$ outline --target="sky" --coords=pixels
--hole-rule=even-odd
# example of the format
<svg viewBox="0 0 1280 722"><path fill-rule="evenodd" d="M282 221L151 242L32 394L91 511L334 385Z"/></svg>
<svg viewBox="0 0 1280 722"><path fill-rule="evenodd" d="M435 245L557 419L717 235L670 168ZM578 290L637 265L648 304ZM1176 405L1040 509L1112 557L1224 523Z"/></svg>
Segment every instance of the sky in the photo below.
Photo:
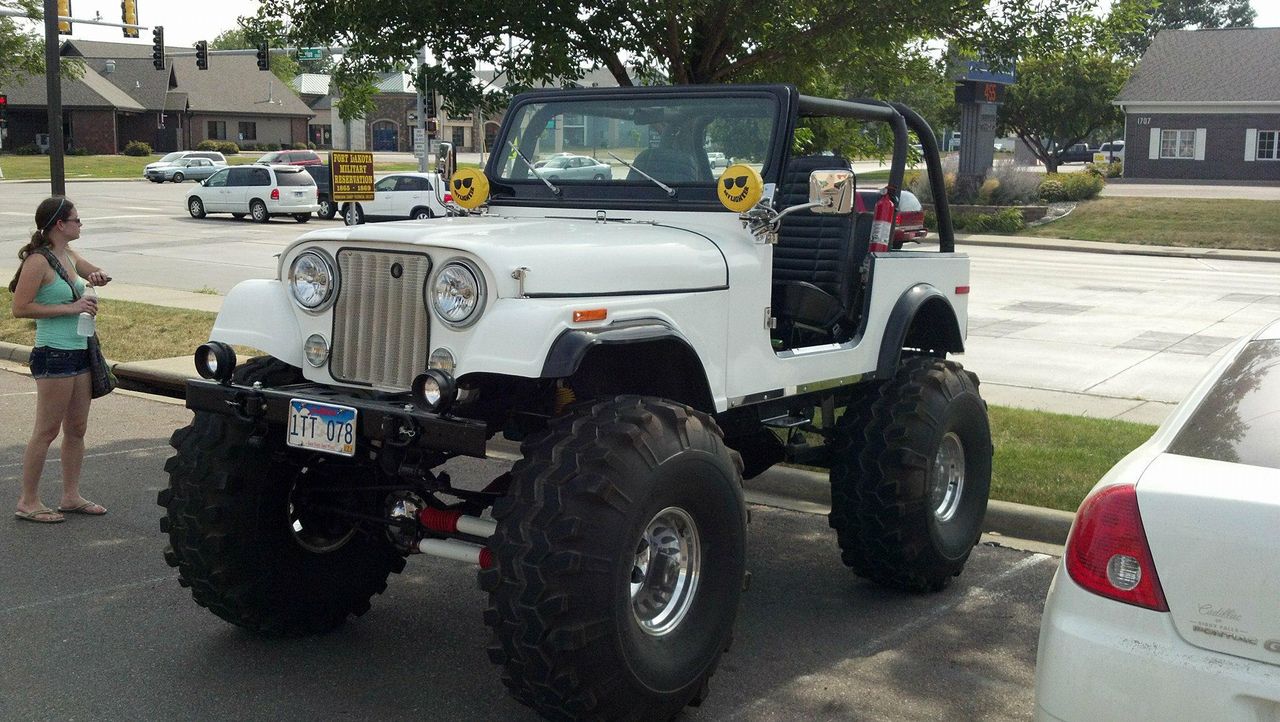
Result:
<svg viewBox="0 0 1280 722"><path fill-rule="evenodd" d="M140 24L149 27L160 25L164 27L166 44L170 46L190 46L200 39L211 40L222 32L235 28L237 16L254 14L260 3L256 0L205 0L199 3L188 0L138 0ZM120 0L71 0L73 17L91 17L99 11L104 21L118 22L120 17ZM138 40L125 40L119 28L99 27L80 24L75 27L73 37L94 40L151 44L150 30L142 31ZM1280 27L1280 0L1253 0L1252 4L1257 14L1255 27Z"/></svg>

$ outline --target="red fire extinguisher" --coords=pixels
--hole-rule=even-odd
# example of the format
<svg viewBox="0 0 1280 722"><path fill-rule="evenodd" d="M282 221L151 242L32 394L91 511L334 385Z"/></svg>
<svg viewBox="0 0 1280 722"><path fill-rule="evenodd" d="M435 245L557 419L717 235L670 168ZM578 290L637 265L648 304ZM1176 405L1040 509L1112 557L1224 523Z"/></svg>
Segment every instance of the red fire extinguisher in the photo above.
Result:
<svg viewBox="0 0 1280 722"><path fill-rule="evenodd" d="M881 190L881 194L874 208L873 221L869 246L869 252L889 252L892 227L896 210L887 188Z"/></svg>

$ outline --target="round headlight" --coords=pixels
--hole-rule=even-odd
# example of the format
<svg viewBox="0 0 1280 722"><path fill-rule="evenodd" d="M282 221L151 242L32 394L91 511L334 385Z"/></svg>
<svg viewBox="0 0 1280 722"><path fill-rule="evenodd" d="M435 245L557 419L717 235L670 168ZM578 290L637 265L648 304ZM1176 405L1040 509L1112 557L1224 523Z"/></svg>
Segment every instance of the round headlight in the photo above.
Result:
<svg viewBox="0 0 1280 722"><path fill-rule="evenodd" d="M482 301L483 297L478 275L471 267L459 262L446 264L437 275L432 292L434 310L439 317L448 324L456 326L464 325L474 316Z"/></svg>
<svg viewBox="0 0 1280 722"><path fill-rule="evenodd" d="M323 366L328 357L329 351L328 344L325 338L319 334L313 334L308 337L304 343L304 356L310 365L317 368Z"/></svg>
<svg viewBox="0 0 1280 722"><path fill-rule="evenodd" d="M297 256L291 264L289 272L289 288L296 302L305 309L314 311L322 307L334 297L337 284L332 265L325 256L315 251L307 251Z"/></svg>

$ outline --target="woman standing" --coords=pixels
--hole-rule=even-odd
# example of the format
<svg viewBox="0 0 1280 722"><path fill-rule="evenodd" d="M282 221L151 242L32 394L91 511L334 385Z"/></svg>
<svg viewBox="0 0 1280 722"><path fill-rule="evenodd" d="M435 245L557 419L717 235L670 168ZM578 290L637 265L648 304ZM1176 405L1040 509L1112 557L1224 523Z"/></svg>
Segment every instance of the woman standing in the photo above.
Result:
<svg viewBox="0 0 1280 722"><path fill-rule="evenodd" d="M24 454L21 494L14 517L40 523L63 522L65 513L103 515L107 509L80 496L79 485L91 392L90 366L86 337L76 333L79 313L97 314L96 299L83 297L84 279L96 286L106 285L111 277L70 249L69 244L81 235L81 220L73 203L64 197L52 197L41 202L35 211L36 230L29 243L18 252L21 267L8 287L13 294L12 311L14 317L36 319L36 338L29 362L37 388L37 404L34 430ZM63 438L61 449L63 492L57 511L44 506L39 495L39 483L48 449L61 430ZM76 294L47 258L45 252L50 251L67 276L76 283Z"/></svg>

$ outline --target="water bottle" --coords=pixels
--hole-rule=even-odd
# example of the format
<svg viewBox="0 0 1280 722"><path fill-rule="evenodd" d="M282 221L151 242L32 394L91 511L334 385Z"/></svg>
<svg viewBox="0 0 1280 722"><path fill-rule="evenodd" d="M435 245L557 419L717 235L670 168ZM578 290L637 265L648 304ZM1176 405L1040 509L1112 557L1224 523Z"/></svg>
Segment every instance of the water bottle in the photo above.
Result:
<svg viewBox="0 0 1280 722"><path fill-rule="evenodd" d="M96 330L95 317L91 314L87 312L81 312L78 317L77 328L77 335L87 337L94 335ZM92 285L86 285L86 286L82 297L97 300L97 294Z"/></svg>

